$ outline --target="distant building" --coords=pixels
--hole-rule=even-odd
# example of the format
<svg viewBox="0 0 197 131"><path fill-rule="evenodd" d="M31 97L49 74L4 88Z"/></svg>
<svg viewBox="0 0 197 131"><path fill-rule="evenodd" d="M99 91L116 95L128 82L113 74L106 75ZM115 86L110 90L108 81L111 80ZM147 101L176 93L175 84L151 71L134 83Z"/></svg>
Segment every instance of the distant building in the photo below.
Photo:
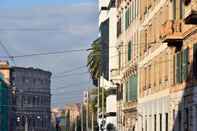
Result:
<svg viewBox="0 0 197 131"><path fill-rule="evenodd" d="M66 126L66 120L65 122L66 116L64 112L64 110L58 108L54 108L52 109L51 110L51 131L56 131L62 129L60 130L65 130Z"/></svg>
<svg viewBox="0 0 197 131"><path fill-rule="evenodd" d="M9 63L6 61L0 61L0 130L5 131L15 131L16 124L15 123L16 119L15 112L15 102L14 91L12 87L12 85L10 85L10 74Z"/></svg>
<svg viewBox="0 0 197 131"><path fill-rule="evenodd" d="M22 131L26 130L31 131L47 131L50 129L51 123L50 119L51 113L50 107L51 103L50 85L51 81L50 79L51 77L51 72L46 71L39 69L30 68L16 67L12 67L11 70L11 84L15 86L16 90L16 116L17 114L16 120L17 118L16 127L17 131Z"/></svg>
<svg viewBox="0 0 197 131"><path fill-rule="evenodd" d="M66 128L70 130L68 131L74 131L76 127L77 128L80 124L79 122L78 124L78 120L80 116L80 104L70 104L66 105L64 109L66 117Z"/></svg>

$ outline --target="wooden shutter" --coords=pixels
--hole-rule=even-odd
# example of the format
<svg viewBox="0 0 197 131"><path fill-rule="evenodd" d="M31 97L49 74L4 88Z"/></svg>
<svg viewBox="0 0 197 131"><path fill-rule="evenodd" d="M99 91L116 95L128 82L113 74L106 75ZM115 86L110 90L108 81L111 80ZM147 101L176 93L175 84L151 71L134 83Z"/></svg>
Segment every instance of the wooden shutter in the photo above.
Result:
<svg viewBox="0 0 197 131"><path fill-rule="evenodd" d="M181 58L182 55L181 54L183 53L179 52L176 54L175 61L176 59L176 83L181 83L182 81L182 75L181 71L182 69L181 62L182 56Z"/></svg>
<svg viewBox="0 0 197 131"><path fill-rule="evenodd" d="M134 100L137 98L137 75L134 75L129 78L128 91L128 99L129 101Z"/></svg>
<svg viewBox="0 0 197 131"><path fill-rule="evenodd" d="M132 80L130 76L129 80L128 93L128 101L132 100Z"/></svg>
<svg viewBox="0 0 197 131"><path fill-rule="evenodd" d="M128 61L132 60L131 59L131 42L129 42L128 45Z"/></svg>
<svg viewBox="0 0 197 131"><path fill-rule="evenodd" d="M188 77L187 73L188 75L188 61L189 63L188 59L188 55L189 49L187 48L183 50L182 59L182 80L187 80L187 75Z"/></svg>
<svg viewBox="0 0 197 131"><path fill-rule="evenodd" d="M125 100L128 101L128 92L129 82L127 80L125 87L126 88L124 94L125 92Z"/></svg>
<svg viewBox="0 0 197 131"><path fill-rule="evenodd" d="M134 75L132 78L132 99L136 99L137 97L137 75Z"/></svg>

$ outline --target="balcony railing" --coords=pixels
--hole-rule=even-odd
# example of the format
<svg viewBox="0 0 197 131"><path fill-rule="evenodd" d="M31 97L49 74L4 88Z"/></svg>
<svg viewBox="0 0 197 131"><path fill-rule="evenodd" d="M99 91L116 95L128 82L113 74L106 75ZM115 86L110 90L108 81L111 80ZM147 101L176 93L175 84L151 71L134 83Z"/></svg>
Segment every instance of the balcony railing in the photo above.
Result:
<svg viewBox="0 0 197 131"><path fill-rule="evenodd" d="M176 44L182 42L183 39L182 34L182 22L178 20L170 20L166 22L161 29L160 36L160 37L162 41L163 42L167 42L169 44Z"/></svg>
<svg viewBox="0 0 197 131"><path fill-rule="evenodd" d="M185 4L184 7L185 5L184 10L184 20L186 24L197 24L197 0L185 0Z"/></svg>
<svg viewBox="0 0 197 131"><path fill-rule="evenodd" d="M137 103L137 99L124 103L124 108L123 108L125 111L130 110L136 110Z"/></svg>

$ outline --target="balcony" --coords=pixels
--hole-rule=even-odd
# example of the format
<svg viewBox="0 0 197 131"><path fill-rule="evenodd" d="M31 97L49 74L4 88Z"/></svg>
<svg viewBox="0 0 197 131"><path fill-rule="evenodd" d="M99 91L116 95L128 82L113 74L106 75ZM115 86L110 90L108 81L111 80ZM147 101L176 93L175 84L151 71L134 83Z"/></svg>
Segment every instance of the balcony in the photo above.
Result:
<svg viewBox="0 0 197 131"><path fill-rule="evenodd" d="M137 101L135 98L135 100L124 103L124 109L123 107L124 112L131 111L137 111Z"/></svg>
<svg viewBox="0 0 197 131"><path fill-rule="evenodd" d="M197 24L197 0L185 0L184 9L184 20L186 24Z"/></svg>
<svg viewBox="0 0 197 131"><path fill-rule="evenodd" d="M167 42L170 47L170 45L172 46L176 46L178 43L179 45L182 44L183 37L182 36L182 22L178 20L170 20L166 22L163 26L164 27L161 27L160 37L162 42Z"/></svg>

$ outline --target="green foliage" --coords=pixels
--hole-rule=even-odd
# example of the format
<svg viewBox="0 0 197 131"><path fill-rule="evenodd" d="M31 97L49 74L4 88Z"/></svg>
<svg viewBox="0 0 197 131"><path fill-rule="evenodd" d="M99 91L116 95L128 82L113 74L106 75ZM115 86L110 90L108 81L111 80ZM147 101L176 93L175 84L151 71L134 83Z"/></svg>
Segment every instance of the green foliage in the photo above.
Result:
<svg viewBox="0 0 197 131"><path fill-rule="evenodd" d="M91 50L88 56L87 63L87 65L89 69L89 71L94 81L96 79L97 81L100 76L101 72L101 64L100 66L101 58L101 43L100 45L101 40L99 37L98 39L94 41L91 45Z"/></svg>

